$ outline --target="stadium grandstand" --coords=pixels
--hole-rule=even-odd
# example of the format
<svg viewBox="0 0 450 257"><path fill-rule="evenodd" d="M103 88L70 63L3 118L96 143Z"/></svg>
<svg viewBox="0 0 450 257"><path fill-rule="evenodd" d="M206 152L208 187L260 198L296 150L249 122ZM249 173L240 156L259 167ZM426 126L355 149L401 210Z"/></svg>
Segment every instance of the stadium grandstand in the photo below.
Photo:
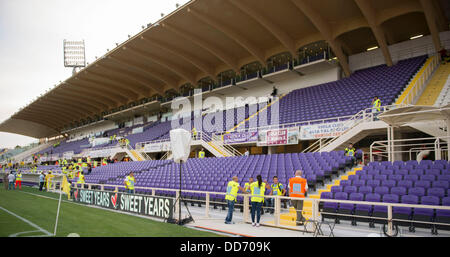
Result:
<svg viewBox="0 0 450 257"><path fill-rule="evenodd" d="M4 174L22 172L25 196L52 200L62 193L75 202L83 202L80 196L92 191L105 193L109 202L105 207L96 201L83 203L125 212L133 212L133 208L116 207L117 193L123 197L132 194L159 200L170 199L171 214L182 212L183 216L191 215L195 221L184 226L195 230L185 235L202 236L209 232L237 236L359 236L418 236L431 237L450 236L450 26L450 3L445 0L345 0L324 1L304 0L192 0L163 17L69 77L0 124L0 131L38 138L40 143L19 149L0 149L1 179L5 182ZM238 192L234 209L233 224L223 223L229 211L229 183L235 176L242 188L252 178L256 181L258 174L268 185L263 197L261 227L252 226L252 193ZM181 128L191 133L189 159L182 164L175 162L171 131ZM298 170L307 182L307 194L302 198L296 197L290 185ZM115 233L98 234L85 228L72 231L67 219L57 237L75 232L83 236L121 236ZM168 216L139 213L164 224ZM41 171L46 175L45 192L38 191ZM135 183L131 194L128 182L130 171L134 173ZM1 203L2 208L19 211L14 205ZM100 213L101 209L84 207L83 211ZM286 189L284 194L272 188L280 184ZM77 205L67 203L67 208L76 213ZM174 201L180 196L185 205L175 205ZM71 185L69 192L64 187L66 178ZM303 198L300 209L293 203ZM1 198L10 193L2 189Z"/></svg>

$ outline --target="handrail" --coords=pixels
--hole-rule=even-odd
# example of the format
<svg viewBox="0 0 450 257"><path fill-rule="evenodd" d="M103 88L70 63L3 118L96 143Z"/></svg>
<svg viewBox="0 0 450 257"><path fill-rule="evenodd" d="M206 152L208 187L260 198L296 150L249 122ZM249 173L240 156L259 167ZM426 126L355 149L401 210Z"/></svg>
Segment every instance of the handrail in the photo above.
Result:
<svg viewBox="0 0 450 257"><path fill-rule="evenodd" d="M426 85L427 80L431 77L431 75L437 66L439 66L439 59L436 55L431 57L419 71L414 78L410 83L405 91L399 98L397 102L399 104L412 104L418 95Z"/></svg>
<svg viewBox="0 0 450 257"><path fill-rule="evenodd" d="M336 141L336 140L350 131L357 126L364 122L371 121L373 121L373 118L374 114L372 113L372 108L366 108L354 115L349 119L345 121L345 125L346 124L350 123L352 125L349 125L347 130L343 131L344 132L340 135L329 140L322 144L322 142L318 141L320 145L319 151L320 151L325 147ZM386 106L381 106L380 109L380 113L383 113L392 108L393 109L403 106L404 105L388 105ZM313 149L317 152L317 142L314 143L314 144L303 151L309 150L309 151ZM371 112L367 112L370 110Z"/></svg>
<svg viewBox="0 0 450 257"><path fill-rule="evenodd" d="M392 151L392 153L410 153L410 149L406 150L400 150L403 148L408 147L412 147L415 149L420 146L424 150L428 150L430 149L429 145L433 145L432 151L437 153L444 149L441 145L447 145L446 140L450 140L450 136L445 136L443 137L438 137L416 138L405 139L385 140L375 141L371 144L370 149L370 162L374 161L374 155L379 155L384 156L387 154L391 156L389 149L389 145L393 145L393 147L401 149L399 150ZM438 154L435 159L440 161L441 157L440 154ZM374 152L374 150L378 150L380 152Z"/></svg>

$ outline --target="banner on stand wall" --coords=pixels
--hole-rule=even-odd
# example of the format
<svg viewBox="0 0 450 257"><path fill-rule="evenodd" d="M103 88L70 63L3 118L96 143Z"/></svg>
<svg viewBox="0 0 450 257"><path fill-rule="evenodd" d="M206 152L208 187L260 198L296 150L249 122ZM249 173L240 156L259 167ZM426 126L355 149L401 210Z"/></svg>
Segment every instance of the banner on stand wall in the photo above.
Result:
<svg viewBox="0 0 450 257"><path fill-rule="evenodd" d="M353 126L354 122L346 121L337 122L321 124L302 126L300 130L300 140L310 140L323 138L327 138L338 137L351 127Z"/></svg>
<svg viewBox="0 0 450 257"><path fill-rule="evenodd" d="M299 136L299 127L291 127L287 128L279 129L263 130L258 132L258 140L257 145L260 146L268 146L285 145L298 144Z"/></svg>

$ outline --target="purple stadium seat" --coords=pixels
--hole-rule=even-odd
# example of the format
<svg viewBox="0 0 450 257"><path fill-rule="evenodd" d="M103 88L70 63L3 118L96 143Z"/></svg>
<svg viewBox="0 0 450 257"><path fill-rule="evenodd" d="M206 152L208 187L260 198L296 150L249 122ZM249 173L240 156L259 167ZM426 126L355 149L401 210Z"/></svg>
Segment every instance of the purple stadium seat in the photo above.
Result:
<svg viewBox="0 0 450 257"><path fill-rule="evenodd" d="M419 197L423 197L425 194L425 189L420 187L412 187L414 188L409 188L408 193L410 195L415 195Z"/></svg>

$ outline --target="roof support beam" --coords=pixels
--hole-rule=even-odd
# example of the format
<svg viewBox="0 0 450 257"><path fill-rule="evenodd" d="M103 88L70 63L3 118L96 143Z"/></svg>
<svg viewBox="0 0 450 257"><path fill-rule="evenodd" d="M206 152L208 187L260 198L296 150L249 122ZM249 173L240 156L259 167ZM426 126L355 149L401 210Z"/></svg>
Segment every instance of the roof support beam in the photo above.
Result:
<svg viewBox="0 0 450 257"><path fill-rule="evenodd" d="M206 50L221 60L232 69L236 72L239 72L240 68L240 66L239 68L236 60L235 60L228 54L224 51L218 47L213 45L212 44L198 38L189 34L186 32L171 25L165 24L167 23L161 23L162 27L167 29L176 34L188 40Z"/></svg>
<svg viewBox="0 0 450 257"><path fill-rule="evenodd" d="M143 36L139 37L148 43L149 43L159 48L169 52L176 56L177 56L181 57L195 66L209 76L215 80L216 74L214 73L214 69L212 69L210 64L204 62L194 55L188 53L183 50L179 49L176 47L166 43L163 43L159 41L154 39L150 39Z"/></svg>
<svg viewBox="0 0 450 257"><path fill-rule="evenodd" d="M442 46L439 34L439 32L436 20L437 15L433 6L433 3L429 0L420 0L420 2L423 8L428 26L431 34L434 45L436 52L440 51Z"/></svg>
<svg viewBox="0 0 450 257"><path fill-rule="evenodd" d="M112 71L116 74L120 74L121 77L115 77L111 76L115 81L129 84L132 80L134 83L133 85L139 86L138 87L142 88L138 96L138 99L143 97L147 97L155 92L157 92L150 85L155 82L151 81L150 81L146 78L139 75L123 68L124 67L120 68L120 66L124 66L117 63L119 62L114 62L114 67L109 65L104 65L102 66L106 68L111 71ZM165 85L160 85L163 86Z"/></svg>
<svg viewBox="0 0 450 257"><path fill-rule="evenodd" d="M118 93L122 94L128 98L134 99L138 99L140 93L134 88L129 85L124 85L123 83L119 83L117 79L113 79L109 76L102 74L91 72L86 73L88 74L89 78L85 77L80 77L79 80L81 80L89 82L93 84L97 87L101 87L105 89L110 91L114 90Z"/></svg>
<svg viewBox="0 0 450 257"><path fill-rule="evenodd" d="M110 60L111 59L121 64L132 68L146 74L147 75L155 79L164 83L165 85L162 86L169 86L175 88L176 88L177 82L177 81L163 74L153 70L151 71L145 70L137 65L129 61L125 61L116 57L111 56ZM163 92L161 86L153 85L154 84L149 84L150 88L154 90L156 92L160 94L164 93Z"/></svg>
<svg viewBox="0 0 450 257"><path fill-rule="evenodd" d="M433 3L434 9L437 16L437 21L439 29L439 31L444 31L448 30L449 26L449 24L445 14L444 9L439 0L431 0Z"/></svg>
<svg viewBox="0 0 450 257"><path fill-rule="evenodd" d="M65 90L72 92L70 93L88 99L98 100L104 103L108 106L106 107L109 108L114 107L118 105L120 101L115 100L107 96L101 94L95 91L83 89L76 85L68 82L64 82L61 86L65 88Z"/></svg>
<svg viewBox="0 0 450 257"><path fill-rule="evenodd" d="M61 120L57 120L53 114L43 114L40 112L35 111L31 111L29 112L23 113L19 116L16 117L19 119L25 119L40 123L41 124L48 126L50 125L53 128L57 128L62 127L65 122L66 121Z"/></svg>
<svg viewBox="0 0 450 257"><path fill-rule="evenodd" d="M92 107L90 108L87 106L79 104L75 104L71 102L67 102L67 100L64 100L56 98L46 99L45 103L42 102L43 105L48 106L52 105L56 107L67 109L68 109L74 113L77 113L81 115L87 115L85 116L96 114L97 109L96 107L94 112L92 109Z"/></svg>
<svg viewBox="0 0 450 257"><path fill-rule="evenodd" d="M333 33L330 24L313 8L304 0L291 0L298 8L314 25L324 37L332 49L334 53L338 59L345 74L348 77L351 73L348 62L347 57L342 50L341 44L332 37Z"/></svg>
<svg viewBox="0 0 450 257"><path fill-rule="evenodd" d="M90 114L94 114L95 113L90 110L88 110L84 108L84 106L73 105L72 103L67 103L67 101L64 101L60 102L60 100L54 102L52 98L52 102L47 101L43 102L39 102L35 104L39 104L39 105L35 107L51 107L58 108L58 110L65 109L63 110L67 110L72 113L70 114L73 115L86 116ZM51 109L53 108L48 108L45 110ZM34 108L35 106L31 107Z"/></svg>
<svg viewBox="0 0 450 257"><path fill-rule="evenodd" d="M105 109L109 108L110 106L104 103L99 101L96 98L89 95L83 94L78 93L68 89L66 90L59 90L57 98L58 97L63 97L68 99L73 100L77 102L81 102L85 99L89 101L90 104L97 107L102 110Z"/></svg>
<svg viewBox="0 0 450 257"><path fill-rule="evenodd" d="M382 12L377 13L377 17L376 20L378 25L380 25L386 21L393 18L398 17L405 14L416 12L423 12L423 8L421 6L419 2L413 1L408 1L406 4L396 5L393 7L382 10Z"/></svg>
<svg viewBox="0 0 450 257"><path fill-rule="evenodd" d="M191 74L181 67L173 63L148 52L144 50L139 49L130 47L123 47L124 50L127 50L137 56L142 57L154 63L156 63L164 67L194 85L196 84L195 75ZM177 87L178 85L174 86Z"/></svg>
<svg viewBox="0 0 450 257"><path fill-rule="evenodd" d="M372 6L368 0L355 0L356 3L366 19L377 41L379 46L381 49L385 59L387 66L392 66L393 64L391 55L388 48L387 41L381 28L377 23L376 20L376 14L375 10Z"/></svg>
<svg viewBox="0 0 450 257"><path fill-rule="evenodd" d="M259 23L277 38L292 55L293 56L297 56L297 50L295 47L295 43L293 39L284 31L277 25L264 15L260 13L254 8L253 8L243 1L239 0L233 1L235 0L230 0L229 3L230 3L245 13L246 13ZM265 61L263 64L265 65Z"/></svg>
<svg viewBox="0 0 450 257"><path fill-rule="evenodd" d="M238 32L234 31L233 29L226 25L222 23L207 15L188 7L188 12L192 13L196 17L212 27L220 31L226 35L244 48L258 60L262 65L266 65L266 59L263 52L255 44L251 42Z"/></svg>
<svg viewBox="0 0 450 257"><path fill-rule="evenodd" d="M55 94L55 97L62 100L70 101L70 102L75 104L80 105L87 107L95 112L99 113L104 109L96 104L95 104L90 101L81 101L78 97L67 95Z"/></svg>
<svg viewBox="0 0 450 257"><path fill-rule="evenodd" d="M50 117L51 120L60 123L66 122L70 122L74 120L75 119L69 115L74 115L67 112L62 112L58 110L51 110L41 107L33 107L33 109L28 110L23 113L27 114L31 114L39 118L46 117ZM60 114L65 114L64 116Z"/></svg>
<svg viewBox="0 0 450 257"><path fill-rule="evenodd" d="M58 131L58 128L62 126L60 123L56 123L52 121L44 121L41 119L36 118L36 116L27 114L23 114L20 116L15 117L15 119L18 119L30 121L32 122L46 126Z"/></svg>
<svg viewBox="0 0 450 257"><path fill-rule="evenodd" d="M112 60L114 59L108 58L111 61L107 64L105 63L99 64L96 66L106 69L110 72L111 72L111 70L113 75L103 75L105 79L109 81L110 82L109 84L113 83L115 85L122 85L127 86L129 91L130 90L136 93L136 99L146 96L149 94L150 87L149 87L143 83L138 81L137 85L129 82L130 81L124 80L123 81L122 76L130 77L127 70L121 68L119 72L117 68L110 67L112 66L110 65L116 65L118 64ZM99 75L101 75L97 73L93 74ZM113 61L113 63L110 62ZM136 81L135 78L134 81Z"/></svg>
<svg viewBox="0 0 450 257"><path fill-rule="evenodd" d="M88 93L94 92L98 95L101 94L97 91L99 90L99 86L106 89L105 94L103 97L113 100L118 103L121 104L125 104L128 102L128 98L123 95L122 95L111 90L111 88L107 86L102 83L95 80L78 78L79 77L75 77L75 81L73 82L68 83L68 84L76 86L76 89L83 92Z"/></svg>

